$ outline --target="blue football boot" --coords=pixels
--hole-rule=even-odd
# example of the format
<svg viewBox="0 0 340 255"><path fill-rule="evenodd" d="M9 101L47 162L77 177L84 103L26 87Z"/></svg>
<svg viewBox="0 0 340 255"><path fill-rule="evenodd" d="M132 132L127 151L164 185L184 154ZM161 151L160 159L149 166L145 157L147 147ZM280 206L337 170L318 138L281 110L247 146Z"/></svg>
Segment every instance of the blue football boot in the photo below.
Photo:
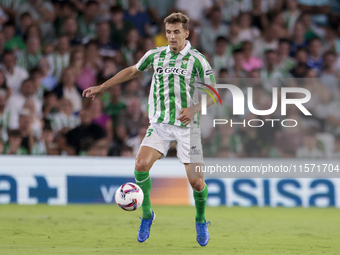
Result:
<svg viewBox="0 0 340 255"><path fill-rule="evenodd" d="M145 219L139 218L141 219L141 223L140 227L138 231L137 238L140 243L144 242L149 238L151 225L153 224L156 218L156 216L154 212L152 210L152 217L149 219Z"/></svg>
<svg viewBox="0 0 340 255"><path fill-rule="evenodd" d="M210 222L206 222L206 221L203 223L198 223L196 222L197 241L201 246L206 246L208 243L209 239L209 235L208 228L211 224Z"/></svg>

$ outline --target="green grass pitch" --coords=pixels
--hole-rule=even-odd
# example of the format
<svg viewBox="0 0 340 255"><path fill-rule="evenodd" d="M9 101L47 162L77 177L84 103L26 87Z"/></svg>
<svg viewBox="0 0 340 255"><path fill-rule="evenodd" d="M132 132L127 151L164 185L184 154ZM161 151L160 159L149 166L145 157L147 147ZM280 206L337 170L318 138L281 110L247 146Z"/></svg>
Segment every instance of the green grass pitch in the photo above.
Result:
<svg viewBox="0 0 340 255"><path fill-rule="evenodd" d="M194 207L158 206L153 207L157 217L155 223L152 227L149 240L142 244L137 242L137 232L140 222L141 209L134 212L126 212L113 205L79 205L57 206L38 205L30 206L8 205L0 205L0 254L5 255L26 254L24 255L71 254L198 254L208 255L213 254L306 254L340 254L340 210L333 208L274 208L208 207L206 215L212 224L209 228L210 234L209 244L205 247L200 247L195 239Z"/></svg>

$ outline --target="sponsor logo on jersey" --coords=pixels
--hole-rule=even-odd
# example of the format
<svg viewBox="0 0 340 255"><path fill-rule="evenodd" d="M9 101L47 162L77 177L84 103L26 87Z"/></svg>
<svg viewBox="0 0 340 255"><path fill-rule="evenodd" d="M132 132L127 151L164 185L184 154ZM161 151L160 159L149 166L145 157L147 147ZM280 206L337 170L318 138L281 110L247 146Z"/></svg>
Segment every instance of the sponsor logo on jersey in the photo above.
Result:
<svg viewBox="0 0 340 255"><path fill-rule="evenodd" d="M192 146L190 149L189 153L187 154L190 155L201 155L201 151L197 149L196 150L196 146Z"/></svg>
<svg viewBox="0 0 340 255"><path fill-rule="evenodd" d="M157 67L156 69L156 73L159 74L159 75L165 73L163 74L168 74L173 73L171 74L185 75L187 74L187 70L185 69L174 67L167 67L165 68L161 67Z"/></svg>
<svg viewBox="0 0 340 255"><path fill-rule="evenodd" d="M157 75L158 74L162 74L164 70L163 69L162 67L158 67L156 70Z"/></svg>
<svg viewBox="0 0 340 255"><path fill-rule="evenodd" d="M206 70L205 74L208 76L209 75L213 74L213 72L210 68L210 70Z"/></svg>

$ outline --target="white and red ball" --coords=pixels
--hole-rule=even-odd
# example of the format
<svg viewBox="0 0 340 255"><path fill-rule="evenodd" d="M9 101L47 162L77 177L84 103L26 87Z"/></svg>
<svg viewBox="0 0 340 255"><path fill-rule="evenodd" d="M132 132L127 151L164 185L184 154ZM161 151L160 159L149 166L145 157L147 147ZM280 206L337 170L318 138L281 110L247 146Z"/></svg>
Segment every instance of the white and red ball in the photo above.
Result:
<svg viewBox="0 0 340 255"><path fill-rule="evenodd" d="M118 206L127 211L133 211L137 209L143 204L144 195L142 190L137 184L129 182L120 186L116 192L115 196L115 200Z"/></svg>

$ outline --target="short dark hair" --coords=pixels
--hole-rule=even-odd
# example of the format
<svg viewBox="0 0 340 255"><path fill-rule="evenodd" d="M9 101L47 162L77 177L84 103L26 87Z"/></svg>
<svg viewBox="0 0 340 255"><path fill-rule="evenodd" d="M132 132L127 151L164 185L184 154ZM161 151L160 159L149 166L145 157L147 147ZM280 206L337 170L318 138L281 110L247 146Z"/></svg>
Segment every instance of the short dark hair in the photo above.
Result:
<svg viewBox="0 0 340 255"><path fill-rule="evenodd" d="M207 14L206 16L209 20L210 19L214 12L221 12L221 8L217 5L214 5L214 7L213 5Z"/></svg>
<svg viewBox="0 0 340 255"><path fill-rule="evenodd" d="M49 98L47 97L54 95L52 94L56 95L56 93L52 91L47 91L47 90L43 93L43 97L44 99Z"/></svg>
<svg viewBox="0 0 340 255"><path fill-rule="evenodd" d="M50 122L45 122L44 124L43 131L52 131L53 133L53 130Z"/></svg>
<svg viewBox="0 0 340 255"><path fill-rule="evenodd" d="M241 48L244 49L244 47L248 44L252 46L253 48L253 43L251 41L245 40L247 41L243 41L242 46Z"/></svg>
<svg viewBox="0 0 340 255"><path fill-rule="evenodd" d="M277 52L275 50L269 49L265 51L265 54L266 56L272 53L276 54Z"/></svg>
<svg viewBox="0 0 340 255"><path fill-rule="evenodd" d="M30 77L31 77L36 74L39 73L37 74L41 74L41 70L37 67L35 67L29 71L29 73Z"/></svg>
<svg viewBox="0 0 340 255"><path fill-rule="evenodd" d="M223 42L228 43L229 43L229 41L226 37L222 36L218 36L215 41L215 43Z"/></svg>
<svg viewBox="0 0 340 255"><path fill-rule="evenodd" d="M7 21L7 22L3 24L3 28L7 27L11 27L15 28L15 23L11 21Z"/></svg>
<svg viewBox="0 0 340 255"><path fill-rule="evenodd" d="M34 83L32 82L34 82L32 78L30 77L22 81L21 86L22 87L25 83L30 82Z"/></svg>
<svg viewBox="0 0 340 255"><path fill-rule="evenodd" d="M93 5L99 6L98 2L93 0L91 0L86 3L86 7L90 7L88 6Z"/></svg>
<svg viewBox="0 0 340 255"><path fill-rule="evenodd" d="M243 53L243 50L241 49L235 49L232 53L233 55L241 53Z"/></svg>
<svg viewBox="0 0 340 255"><path fill-rule="evenodd" d="M165 25L166 23L173 24L178 23L182 23L184 30L189 30L189 23L190 19L185 15L179 12L175 13L173 13L165 18L164 21Z"/></svg>
<svg viewBox="0 0 340 255"><path fill-rule="evenodd" d="M279 44L285 43L290 44L290 41L289 40L285 38L281 38L280 40L279 38Z"/></svg>
<svg viewBox="0 0 340 255"><path fill-rule="evenodd" d="M308 45L310 45L315 41L317 41L321 43L321 40L319 38L315 37L313 38L311 38L308 43Z"/></svg>
<svg viewBox="0 0 340 255"><path fill-rule="evenodd" d="M72 2L68 1L62 1L61 3L60 1L60 5L62 8L69 7L72 11L76 11L76 7L75 6Z"/></svg>
<svg viewBox="0 0 340 255"><path fill-rule="evenodd" d="M95 141L92 137L88 136L82 139L81 140L80 144L80 148L82 151L86 151L90 150L93 145L94 145Z"/></svg>
<svg viewBox="0 0 340 255"><path fill-rule="evenodd" d="M98 49L98 41L96 39L92 39L88 41L85 45L85 49L88 49L91 45L95 45Z"/></svg>
<svg viewBox="0 0 340 255"><path fill-rule="evenodd" d="M112 6L110 10L110 13L113 14L120 13L121 11L121 13L125 11L118 5L114 5L116 6Z"/></svg>
<svg viewBox="0 0 340 255"><path fill-rule="evenodd" d="M219 70L219 74L224 73L229 73L228 69L224 68L222 68Z"/></svg>
<svg viewBox="0 0 340 255"><path fill-rule="evenodd" d="M8 136L11 137L21 137L21 133L19 129L12 129L8 131Z"/></svg>
<svg viewBox="0 0 340 255"><path fill-rule="evenodd" d="M96 23L96 28L97 28L102 25L105 24L110 27L110 26L109 22L102 20Z"/></svg>
<svg viewBox="0 0 340 255"><path fill-rule="evenodd" d="M299 52L303 52L307 53L307 50L304 48L300 47L295 51L294 56L295 57Z"/></svg>
<svg viewBox="0 0 340 255"><path fill-rule="evenodd" d="M5 50L3 54L3 58L2 56L3 59L6 55L13 55L11 56L15 57L14 51L11 51Z"/></svg>
<svg viewBox="0 0 340 255"><path fill-rule="evenodd" d="M116 63L114 58L112 57L106 56L104 57L103 58L103 62L110 61Z"/></svg>
<svg viewBox="0 0 340 255"><path fill-rule="evenodd" d="M26 17L31 17L32 18L31 14L29 12L25 12L20 15L20 20L21 20Z"/></svg>

